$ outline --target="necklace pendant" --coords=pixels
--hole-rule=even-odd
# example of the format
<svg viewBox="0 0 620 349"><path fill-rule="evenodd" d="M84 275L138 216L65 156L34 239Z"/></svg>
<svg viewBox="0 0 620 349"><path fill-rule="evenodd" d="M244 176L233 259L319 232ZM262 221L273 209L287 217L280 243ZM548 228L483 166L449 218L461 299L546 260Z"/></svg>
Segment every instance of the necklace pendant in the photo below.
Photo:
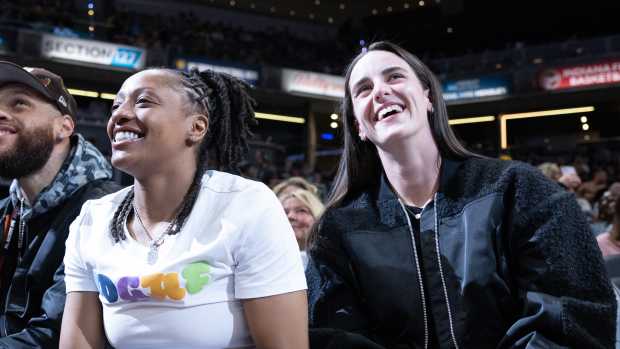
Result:
<svg viewBox="0 0 620 349"><path fill-rule="evenodd" d="M149 249L147 257L147 262L149 265L153 265L157 262L158 256L158 246L157 246L154 244L152 244Z"/></svg>

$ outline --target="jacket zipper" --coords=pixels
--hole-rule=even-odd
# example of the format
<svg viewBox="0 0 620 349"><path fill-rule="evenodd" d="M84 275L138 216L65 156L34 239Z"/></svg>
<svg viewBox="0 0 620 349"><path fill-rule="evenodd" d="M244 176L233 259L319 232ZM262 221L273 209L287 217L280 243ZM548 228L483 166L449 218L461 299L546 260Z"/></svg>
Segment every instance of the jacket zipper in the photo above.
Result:
<svg viewBox="0 0 620 349"><path fill-rule="evenodd" d="M438 216L437 197L437 193L435 193L434 198L434 216L435 244L438 262L440 277L442 282L443 290L447 308L450 331L453 343L455 348L458 349L459 347L456 338L453 323L451 308L449 299L445 280L441 261L441 257L439 244L438 223Z"/></svg>
<svg viewBox="0 0 620 349"><path fill-rule="evenodd" d="M451 308L448 296L447 289L441 261L441 257L439 244L437 202L437 193L435 193L433 197L434 213L434 224L435 244L440 276L442 283L444 297L446 302L451 338L455 348L459 349L458 343L456 339L453 322ZM428 330L426 302L425 302L423 282L418 258L416 244L411 221L406 209L400 198L399 202L407 220L408 225L411 236L419 282L422 301L424 319L425 343L424 348L427 349L428 345L429 335Z"/></svg>
<svg viewBox="0 0 620 349"><path fill-rule="evenodd" d="M423 282L417 251L416 243L412 226L411 220L407 211L404 205L399 198L399 202L407 220L409 230L411 238L414 254L414 258L417 272L421 298L422 302L424 326L424 348L428 349L429 336L428 321L427 310Z"/></svg>

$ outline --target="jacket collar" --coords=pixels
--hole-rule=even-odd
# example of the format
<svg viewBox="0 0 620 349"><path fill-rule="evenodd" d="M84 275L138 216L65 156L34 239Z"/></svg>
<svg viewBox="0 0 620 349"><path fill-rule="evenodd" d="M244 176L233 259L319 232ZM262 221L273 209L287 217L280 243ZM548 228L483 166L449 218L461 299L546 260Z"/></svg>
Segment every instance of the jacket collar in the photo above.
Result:
<svg viewBox="0 0 620 349"><path fill-rule="evenodd" d="M382 223L392 226L394 225L407 224L403 214L399 214L402 210L398 198L394 192L384 172L382 174L378 189L377 200L377 205ZM458 172L458 168L463 162L463 160L455 160L446 158L442 158L442 162L440 170L439 187L437 195L438 199L445 197L445 193L449 192L451 184ZM440 207L438 213L442 214Z"/></svg>
<svg viewBox="0 0 620 349"><path fill-rule="evenodd" d="M24 203L23 219L28 219L39 214L45 213L60 204L87 183L99 179L112 179L112 169L110 165L104 157L92 144L87 141L79 134L76 134L71 137L72 149L52 182L40 192L34 201L28 205ZM13 207L19 207L19 202L22 196L22 191L17 180L13 180L10 189L10 196Z"/></svg>

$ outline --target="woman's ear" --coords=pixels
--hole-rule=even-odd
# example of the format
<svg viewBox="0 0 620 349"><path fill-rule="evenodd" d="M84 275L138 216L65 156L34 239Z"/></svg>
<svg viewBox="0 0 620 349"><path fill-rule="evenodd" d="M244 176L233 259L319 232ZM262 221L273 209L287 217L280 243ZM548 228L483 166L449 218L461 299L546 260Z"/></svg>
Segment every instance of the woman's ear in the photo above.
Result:
<svg viewBox="0 0 620 349"><path fill-rule="evenodd" d="M433 107L432 102L430 99L430 89L425 89L424 92L425 98L426 96L427 106L427 111L432 113L434 111Z"/></svg>
<svg viewBox="0 0 620 349"><path fill-rule="evenodd" d="M207 116L203 114L195 114L188 117L191 119L191 123L188 135L188 141L189 145L191 145L200 142L205 136L208 130L209 120Z"/></svg>
<svg viewBox="0 0 620 349"><path fill-rule="evenodd" d="M367 138L365 133L361 128L357 120L354 120L354 122L355 128L361 141L366 141Z"/></svg>

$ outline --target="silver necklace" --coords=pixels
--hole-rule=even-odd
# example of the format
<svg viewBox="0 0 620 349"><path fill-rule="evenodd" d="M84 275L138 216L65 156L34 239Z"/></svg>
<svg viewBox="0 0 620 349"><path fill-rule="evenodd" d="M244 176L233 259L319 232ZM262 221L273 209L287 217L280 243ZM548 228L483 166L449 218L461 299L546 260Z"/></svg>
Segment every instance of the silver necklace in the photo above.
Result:
<svg viewBox="0 0 620 349"><path fill-rule="evenodd" d="M165 241L166 236L172 231L176 230L177 220L177 216L171 221L163 232L155 240L144 224L142 220L134 203L132 203L132 207L135 215L141 227L147 235L150 240L149 249L147 256L147 262L150 266L156 263L158 259L158 249Z"/></svg>

